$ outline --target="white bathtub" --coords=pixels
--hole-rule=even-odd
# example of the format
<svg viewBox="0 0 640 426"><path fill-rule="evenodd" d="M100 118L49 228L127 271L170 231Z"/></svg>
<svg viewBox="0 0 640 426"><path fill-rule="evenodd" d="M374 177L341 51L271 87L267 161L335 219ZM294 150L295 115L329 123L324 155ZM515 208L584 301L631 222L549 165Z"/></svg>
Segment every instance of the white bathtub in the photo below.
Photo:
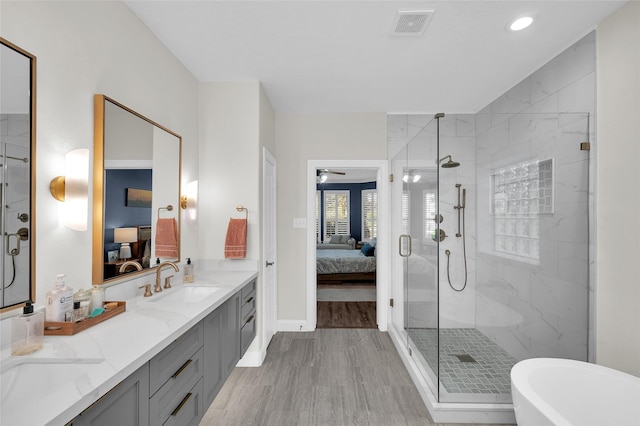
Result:
<svg viewBox="0 0 640 426"><path fill-rule="evenodd" d="M564 425L584 425L605 426L640 425L640 378L595 364L572 360L548 358L535 358L522 361L516 364L511 371L511 383L514 408L517 422L519 426Z"/></svg>

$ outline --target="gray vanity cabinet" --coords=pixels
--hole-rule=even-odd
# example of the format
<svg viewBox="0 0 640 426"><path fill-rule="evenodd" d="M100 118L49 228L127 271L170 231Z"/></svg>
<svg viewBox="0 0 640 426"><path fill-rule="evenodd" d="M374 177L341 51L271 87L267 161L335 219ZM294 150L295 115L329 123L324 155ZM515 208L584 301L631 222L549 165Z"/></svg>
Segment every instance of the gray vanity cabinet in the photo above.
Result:
<svg viewBox="0 0 640 426"><path fill-rule="evenodd" d="M68 424L74 426L110 426L115 425L126 426L149 425L149 370L147 362L143 366L120 383L99 400Z"/></svg>
<svg viewBox="0 0 640 426"><path fill-rule="evenodd" d="M240 291L231 297L224 305L224 309L221 318L222 324L221 328L222 332L222 340L220 347L222 359L222 373L225 380L232 372L240 358Z"/></svg>
<svg viewBox="0 0 640 426"><path fill-rule="evenodd" d="M182 335L149 362L150 378L150 394L149 409L151 425L197 425L203 415L203 353L204 331L203 322L200 322Z"/></svg>
<svg viewBox="0 0 640 426"><path fill-rule="evenodd" d="M204 344L203 361L205 372L203 380L204 388L204 396L205 408L210 405L221 388L226 378L222 372L222 353L221 349L222 339L222 321L223 305L211 313L203 320L204 330Z"/></svg>
<svg viewBox="0 0 640 426"><path fill-rule="evenodd" d="M240 348L240 356L242 357L247 350L249 346L256 336L256 282L255 280L245 286L241 291L241 313Z"/></svg>
<svg viewBox="0 0 640 426"><path fill-rule="evenodd" d="M205 408L211 404L240 359L255 336L255 307L256 281L253 280L204 319L204 380Z"/></svg>
<svg viewBox="0 0 640 426"><path fill-rule="evenodd" d="M148 426L186 426L197 425L255 336L256 302L256 281L253 280L197 324L183 334L135 372L68 424L75 426Z"/></svg>
<svg viewBox="0 0 640 426"><path fill-rule="evenodd" d="M240 316L239 309L240 291L229 299L222 305L204 319L204 366L205 370L204 383L205 407L210 405L240 358Z"/></svg>

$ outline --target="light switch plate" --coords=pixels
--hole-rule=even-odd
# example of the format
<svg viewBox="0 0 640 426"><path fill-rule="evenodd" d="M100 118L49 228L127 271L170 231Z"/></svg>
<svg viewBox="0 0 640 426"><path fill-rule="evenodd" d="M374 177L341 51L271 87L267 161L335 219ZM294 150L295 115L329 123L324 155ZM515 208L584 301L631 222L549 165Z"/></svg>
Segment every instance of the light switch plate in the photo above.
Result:
<svg viewBox="0 0 640 426"><path fill-rule="evenodd" d="M293 227L296 228L306 228L306 218L294 218L293 221Z"/></svg>

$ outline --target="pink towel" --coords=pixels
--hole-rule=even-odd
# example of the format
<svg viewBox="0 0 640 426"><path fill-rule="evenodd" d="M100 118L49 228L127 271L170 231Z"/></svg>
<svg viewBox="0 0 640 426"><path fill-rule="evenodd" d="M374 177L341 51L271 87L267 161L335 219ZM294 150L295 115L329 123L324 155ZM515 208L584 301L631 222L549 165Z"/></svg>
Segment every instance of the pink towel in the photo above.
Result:
<svg viewBox="0 0 640 426"><path fill-rule="evenodd" d="M238 259L245 258L246 256L247 219L235 219L231 218L229 222L225 243L225 258Z"/></svg>
<svg viewBox="0 0 640 426"><path fill-rule="evenodd" d="M178 239L177 224L175 218L167 218L163 219L158 219L156 227L155 253L155 257L174 258L178 258L178 247L177 243Z"/></svg>

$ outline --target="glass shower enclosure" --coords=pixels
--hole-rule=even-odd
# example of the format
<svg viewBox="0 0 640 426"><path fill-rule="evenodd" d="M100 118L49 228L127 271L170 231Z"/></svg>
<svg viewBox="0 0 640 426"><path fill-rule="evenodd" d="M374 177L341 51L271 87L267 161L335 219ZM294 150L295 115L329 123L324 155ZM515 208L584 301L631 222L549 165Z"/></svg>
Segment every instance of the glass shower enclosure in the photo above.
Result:
<svg viewBox="0 0 640 426"><path fill-rule="evenodd" d="M589 115L585 113L541 114L475 114L407 116L413 136L392 157L392 229L398 248L392 260L393 294L398 303L392 312L395 329L400 331L413 363L436 400L441 403L511 403L509 372L515 362L532 357L558 357L581 360L588 360L589 314L589 155L581 149L589 134Z"/></svg>

